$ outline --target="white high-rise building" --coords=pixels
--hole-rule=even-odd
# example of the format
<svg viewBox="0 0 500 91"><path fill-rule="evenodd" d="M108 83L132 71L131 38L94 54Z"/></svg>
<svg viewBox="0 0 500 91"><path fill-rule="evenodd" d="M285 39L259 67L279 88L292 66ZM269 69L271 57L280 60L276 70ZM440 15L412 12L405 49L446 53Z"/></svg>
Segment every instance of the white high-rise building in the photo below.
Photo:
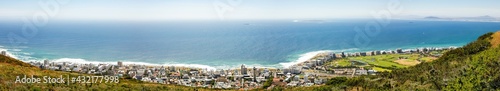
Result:
<svg viewBox="0 0 500 91"><path fill-rule="evenodd" d="M170 66L169 68L170 72L175 72L176 71L175 66Z"/></svg>
<svg viewBox="0 0 500 91"><path fill-rule="evenodd" d="M1 51L1 55L3 55L7 56L7 55L6 51Z"/></svg>
<svg viewBox="0 0 500 91"><path fill-rule="evenodd" d="M118 60L117 64L119 67L123 67L123 62L119 61Z"/></svg>
<svg viewBox="0 0 500 91"><path fill-rule="evenodd" d="M305 74L304 77L304 82L309 82L309 79L308 78L309 74Z"/></svg>
<svg viewBox="0 0 500 91"><path fill-rule="evenodd" d="M242 65L241 66L241 73L242 75L246 75L247 73L247 69L244 64Z"/></svg>
<svg viewBox="0 0 500 91"><path fill-rule="evenodd" d="M48 60L44 60L44 65L49 65L49 61Z"/></svg>
<svg viewBox="0 0 500 91"><path fill-rule="evenodd" d="M257 74L257 70L256 72L257 68L255 67L253 67L253 78L254 82L257 82L257 78L256 80Z"/></svg>

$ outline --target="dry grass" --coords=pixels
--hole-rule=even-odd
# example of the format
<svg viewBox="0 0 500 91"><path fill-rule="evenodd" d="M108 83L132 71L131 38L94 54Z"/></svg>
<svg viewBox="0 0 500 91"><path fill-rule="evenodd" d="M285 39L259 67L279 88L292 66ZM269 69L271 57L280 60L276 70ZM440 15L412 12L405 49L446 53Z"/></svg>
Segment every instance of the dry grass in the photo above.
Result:
<svg viewBox="0 0 500 91"><path fill-rule="evenodd" d="M499 46L500 44L500 31L498 32L497 32L492 35L493 39L491 39L490 43L491 43L493 48L495 48Z"/></svg>
<svg viewBox="0 0 500 91"><path fill-rule="evenodd" d="M439 58L436 57L424 57L419 59L425 62L431 62Z"/></svg>
<svg viewBox="0 0 500 91"><path fill-rule="evenodd" d="M394 61L397 62L399 64L410 66L413 66L418 64L421 62L414 60L401 59Z"/></svg>
<svg viewBox="0 0 500 91"><path fill-rule="evenodd" d="M438 57L431 57L429 58L432 59L427 62L431 62L438 59Z"/></svg>

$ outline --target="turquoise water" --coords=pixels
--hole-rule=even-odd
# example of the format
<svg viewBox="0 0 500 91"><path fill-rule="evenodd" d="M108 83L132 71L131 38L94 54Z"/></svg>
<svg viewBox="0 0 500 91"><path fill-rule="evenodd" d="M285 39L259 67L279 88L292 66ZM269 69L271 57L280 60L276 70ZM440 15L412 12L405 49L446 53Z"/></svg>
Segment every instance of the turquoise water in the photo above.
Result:
<svg viewBox="0 0 500 91"><path fill-rule="evenodd" d="M365 46L359 47L354 44L354 38L356 34L354 27L364 28L365 24L373 20L352 19L354 20L329 20L321 23L307 22L293 22L289 20L259 21L175 21L153 22L109 21L92 22L88 21L51 21L48 25L41 27L34 37L28 39L27 43L13 46L8 37L8 33L21 34L22 21L6 21L0 22L0 48L5 49L23 61L38 61L46 59L56 61L114 62L119 61L143 63L173 65L188 65L202 67L229 68L244 64L263 67L282 67L287 63L296 61L300 58L308 55L312 55L317 51L344 51L348 52L395 49L402 48L437 47L461 46L474 40L479 36L485 33L500 30L500 23L490 22L468 22L394 20L387 26L382 28L379 34L369 38L370 42Z"/></svg>

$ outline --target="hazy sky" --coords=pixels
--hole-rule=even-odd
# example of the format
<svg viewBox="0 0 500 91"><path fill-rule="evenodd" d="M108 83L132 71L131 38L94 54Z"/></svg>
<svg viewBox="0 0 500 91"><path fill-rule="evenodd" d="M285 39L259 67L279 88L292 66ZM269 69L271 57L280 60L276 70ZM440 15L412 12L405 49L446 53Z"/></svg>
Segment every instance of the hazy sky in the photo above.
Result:
<svg viewBox="0 0 500 91"><path fill-rule="evenodd" d="M194 20L201 19L216 20L220 18L213 4L219 2L218 5L226 5L232 8L232 11L227 11L221 14L225 20L238 19L319 19L342 18L371 18L371 11L377 11L386 10L388 4L391 0L72 0L68 4L60 6L60 10L55 17L50 17L56 19L82 19L87 20L91 19L104 20L108 19L127 20L168 20L175 19L184 20L189 19ZM468 17L489 15L496 17L500 17L500 1L496 0L404 0L393 0L391 1L400 1L401 7L403 7L403 11L393 16L430 16L453 17ZM37 12L44 11L38 3L51 0L0 0L0 18L9 18L32 17ZM242 1L237 5L231 5L226 1Z"/></svg>

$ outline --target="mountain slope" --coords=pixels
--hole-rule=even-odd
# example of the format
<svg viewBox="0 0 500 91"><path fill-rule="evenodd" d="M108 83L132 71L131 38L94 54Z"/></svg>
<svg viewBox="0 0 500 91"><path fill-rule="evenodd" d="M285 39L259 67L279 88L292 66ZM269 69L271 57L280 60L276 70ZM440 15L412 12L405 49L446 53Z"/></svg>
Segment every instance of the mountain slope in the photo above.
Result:
<svg viewBox="0 0 500 91"><path fill-rule="evenodd" d="M481 36L475 41L466 45L466 46L448 52L438 59L432 62L420 64L416 66L387 73L381 74L382 78L386 79L390 83L384 83L384 85L391 89L431 89L444 90L448 89L454 90L458 89L469 90L498 89L499 88L494 80L500 78L500 48L492 46L498 41L500 37L493 36L494 33L488 33L482 36ZM495 34L499 34L499 32L495 33ZM494 46L498 46L498 44L494 45Z"/></svg>
<svg viewBox="0 0 500 91"><path fill-rule="evenodd" d="M352 90L356 91L363 90L463 90L467 91L474 90L500 90L500 50L499 46L500 38L500 32L488 33L481 36L475 41L457 49L451 50L436 60L419 64L415 66L406 68L393 70L392 72L383 72L373 76L364 76L351 78L347 79L343 78L333 78L329 80L325 86L313 88L294 88L294 90L319 90L323 91L340 90Z"/></svg>

